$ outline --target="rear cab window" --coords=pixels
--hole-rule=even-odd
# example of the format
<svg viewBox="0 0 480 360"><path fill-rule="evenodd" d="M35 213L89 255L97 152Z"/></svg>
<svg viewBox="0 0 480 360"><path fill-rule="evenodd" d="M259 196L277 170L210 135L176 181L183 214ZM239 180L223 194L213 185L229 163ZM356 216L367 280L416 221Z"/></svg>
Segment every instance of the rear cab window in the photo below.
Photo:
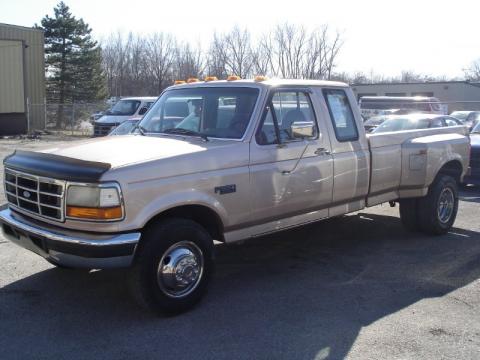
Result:
<svg viewBox="0 0 480 360"><path fill-rule="evenodd" d="M357 126L349 100L344 90L340 89L323 89L323 93L328 109L335 133L336 139L340 142L356 141L359 137Z"/></svg>

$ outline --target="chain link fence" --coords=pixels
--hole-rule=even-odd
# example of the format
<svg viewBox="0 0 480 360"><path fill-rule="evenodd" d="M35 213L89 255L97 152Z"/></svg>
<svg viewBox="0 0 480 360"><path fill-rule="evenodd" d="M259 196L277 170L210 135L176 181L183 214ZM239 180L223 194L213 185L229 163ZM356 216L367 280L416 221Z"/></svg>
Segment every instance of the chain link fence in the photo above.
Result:
<svg viewBox="0 0 480 360"><path fill-rule="evenodd" d="M83 103L61 104L52 103L34 104L28 104L28 111L27 115L30 132L39 131L69 135L84 136L89 136L93 135L93 123L97 119L111 106L105 102L99 102L97 103Z"/></svg>

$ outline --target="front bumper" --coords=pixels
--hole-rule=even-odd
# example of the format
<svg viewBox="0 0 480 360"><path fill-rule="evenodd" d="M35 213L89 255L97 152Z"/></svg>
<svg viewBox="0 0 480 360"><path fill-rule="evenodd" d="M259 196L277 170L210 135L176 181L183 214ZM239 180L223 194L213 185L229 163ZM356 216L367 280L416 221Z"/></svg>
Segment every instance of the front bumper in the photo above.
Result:
<svg viewBox="0 0 480 360"><path fill-rule="evenodd" d="M38 225L7 208L0 211L0 224L4 237L14 243L43 257L52 263L68 267L97 269L126 267L131 266L136 248L142 234L138 232L111 234L92 234L80 232L66 231Z"/></svg>

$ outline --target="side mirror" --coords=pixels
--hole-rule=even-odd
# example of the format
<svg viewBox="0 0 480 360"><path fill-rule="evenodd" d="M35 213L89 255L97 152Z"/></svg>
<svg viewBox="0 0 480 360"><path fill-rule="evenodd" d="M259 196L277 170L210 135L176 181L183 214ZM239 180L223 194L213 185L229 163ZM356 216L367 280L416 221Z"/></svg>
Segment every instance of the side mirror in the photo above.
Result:
<svg viewBox="0 0 480 360"><path fill-rule="evenodd" d="M304 121L300 122L294 122L291 126L291 133L293 137L297 139L310 138L314 136L315 132L315 127L313 122L307 121Z"/></svg>
<svg viewBox="0 0 480 360"><path fill-rule="evenodd" d="M139 111L138 115L139 114L140 115L144 115L148 110L148 108L146 107L142 107Z"/></svg>

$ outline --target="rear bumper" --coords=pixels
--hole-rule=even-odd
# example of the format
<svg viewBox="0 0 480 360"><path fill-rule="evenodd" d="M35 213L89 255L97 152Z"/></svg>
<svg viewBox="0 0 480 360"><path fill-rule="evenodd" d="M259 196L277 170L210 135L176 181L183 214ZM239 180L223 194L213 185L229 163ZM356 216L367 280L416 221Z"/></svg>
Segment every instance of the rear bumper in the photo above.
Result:
<svg viewBox="0 0 480 360"><path fill-rule="evenodd" d="M97 269L127 267L132 264L136 248L141 236L140 232L113 234L93 234L78 232L65 232L60 229L53 229L40 226L23 218L7 208L0 212L0 224L4 237L14 243L39 255L51 262L59 265L68 267Z"/></svg>

